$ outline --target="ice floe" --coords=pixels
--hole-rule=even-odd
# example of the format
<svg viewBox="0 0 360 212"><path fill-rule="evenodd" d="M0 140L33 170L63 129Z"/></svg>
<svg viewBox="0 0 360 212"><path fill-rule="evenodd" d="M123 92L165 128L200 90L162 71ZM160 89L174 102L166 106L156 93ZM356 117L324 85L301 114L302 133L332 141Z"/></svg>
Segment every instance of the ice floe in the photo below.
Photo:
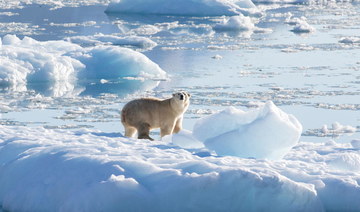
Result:
<svg viewBox="0 0 360 212"><path fill-rule="evenodd" d="M258 13L255 6L251 0L236 0L232 1L222 0L186 0L182 1L172 0L154 0L150 1L146 0L115 0L110 3L106 11L110 13L116 12L121 13L151 14L166 15L177 15L200 16L208 16L231 15L237 15L243 13L247 14L251 14Z"/></svg>
<svg viewBox="0 0 360 212"><path fill-rule="evenodd" d="M113 35L95 34L97 35L89 36L78 36L68 37L66 40L82 45L90 45L109 44L123 46L131 46L137 48L148 50L152 49L153 48L157 45L157 43L148 38L144 37L134 36L119 36Z"/></svg>
<svg viewBox="0 0 360 212"><path fill-rule="evenodd" d="M310 33L316 31L316 29L308 23L306 18L304 17L298 18L294 18L290 17L284 22L290 25L294 25L293 29L291 31L295 33Z"/></svg>
<svg viewBox="0 0 360 212"><path fill-rule="evenodd" d="M73 1L75 0L61 0L63 1L55 0L9 0L5 1L0 1L0 8L6 9L23 8L28 5L31 4L46 5L50 7L52 9L56 9L64 7L77 7L81 6L98 5L105 5L109 4L111 0L79 0Z"/></svg>
<svg viewBox="0 0 360 212"><path fill-rule="evenodd" d="M339 43L348 44L360 44L360 37L344 37L340 39L339 42Z"/></svg>
<svg viewBox="0 0 360 212"><path fill-rule="evenodd" d="M233 16L229 18L224 18L224 20L220 23L219 23L214 26L214 30L219 31L245 31L252 30L256 27L250 17L247 17L243 15L239 15L237 16Z"/></svg>
<svg viewBox="0 0 360 212"><path fill-rule="evenodd" d="M142 78L141 82L131 82L127 81L122 87L130 87L147 89L156 86L156 80L161 80L166 79L166 73L156 64L144 55L131 49L114 46L98 46L85 48L67 41L50 41L40 42L28 37L21 39L14 35L7 35L2 38L2 42L0 54L1 61L0 84L3 87L9 87L14 90L21 90L34 89L51 96L61 96L75 91L76 86L87 87L89 82L99 82L100 85L109 86L109 82L115 85L122 79L126 81L126 77ZM108 84L101 83L101 80L107 80ZM115 91L120 88L115 86ZM144 84L145 80L149 81Z"/></svg>
<svg viewBox="0 0 360 212"><path fill-rule="evenodd" d="M281 159L292 147L296 145L299 140L302 130L302 126L299 122L293 115L287 114L274 105L271 100L257 109L246 112L241 110L231 107L220 112L203 118L199 120L195 123L193 131L194 137L203 142L207 148L213 150L219 155L231 155L235 156L274 159Z"/></svg>
<svg viewBox="0 0 360 212"><path fill-rule="evenodd" d="M358 167L360 163L359 150L351 147L357 144L339 144L332 142L322 144L306 143L298 143L279 161L249 159L237 157L223 157L215 156L200 145L198 150L188 150L169 144L165 141L150 141L125 138L119 133L106 133L93 130L68 131L64 130L27 127L12 127L0 126L0 209L10 211L56 211L60 210L73 211L130 211L134 210L169 211L183 211L189 209L196 211L217 211L221 210L232 211L294 211L359 210L360 206L357 200L360 196ZM173 136L174 142L180 146L192 145L194 140L190 131L185 131ZM269 143L277 137L267 137ZM256 122L249 125L257 125Z"/></svg>

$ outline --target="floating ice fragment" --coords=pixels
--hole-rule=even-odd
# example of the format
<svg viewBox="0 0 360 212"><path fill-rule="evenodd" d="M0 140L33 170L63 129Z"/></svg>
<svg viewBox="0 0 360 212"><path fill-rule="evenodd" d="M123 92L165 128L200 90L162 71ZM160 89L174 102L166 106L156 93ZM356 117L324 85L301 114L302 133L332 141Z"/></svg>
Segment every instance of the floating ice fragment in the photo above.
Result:
<svg viewBox="0 0 360 212"><path fill-rule="evenodd" d="M123 36L109 35L97 34L93 36L77 36L69 37L65 40L71 41L69 42L76 43L82 45L86 44L87 45L91 45L108 44L126 46L132 46L149 50L157 46L157 43L148 38L144 37L134 36Z"/></svg>
<svg viewBox="0 0 360 212"><path fill-rule="evenodd" d="M132 92L135 88L147 90L156 87L160 80L166 79L166 73L155 63L141 53L129 49L116 46L100 46L84 48L76 44L64 41L51 41L41 42L25 36L22 40L15 35L7 35L2 38L2 42L0 54L0 86L7 87L17 91L24 91L31 89L46 95L51 96L77 95L80 89L75 88L89 85L85 83L95 82L106 87L107 91L118 93L120 90ZM143 84L142 82L117 84L108 85L108 83L99 83L100 80L120 80L124 77L140 77L144 79ZM97 92L102 87L96 86L96 88L84 87L92 94ZM154 79L149 82L144 82L146 79Z"/></svg>
<svg viewBox="0 0 360 212"><path fill-rule="evenodd" d="M277 107L270 101L263 105L258 109L246 112L230 107L220 112L203 118L197 121L194 126L193 133L195 138L203 142L208 149L213 150L219 155L230 155L242 157L249 157L273 159L281 159L293 146L297 144L301 134L302 126L299 122L293 115L287 114Z"/></svg>
<svg viewBox="0 0 360 212"><path fill-rule="evenodd" d="M307 23L306 19L298 19L295 24L294 28L291 31L295 33L308 33L316 31L314 30L316 29Z"/></svg>
<svg viewBox="0 0 360 212"><path fill-rule="evenodd" d="M170 15L178 15L201 16L209 16L232 15L237 15L241 13L259 13L256 11L256 7L251 0L234 0L230 1L226 0L184 0L180 1L176 0L151 0L153 1L145 0L115 0L111 2L105 12L115 12L130 13L147 14Z"/></svg>
<svg viewBox="0 0 360 212"><path fill-rule="evenodd" d="M345 38L341 38L339 42L345 44L355 44L355 43L359 44L360 42L360 37L343 37Z"/></svg>
<svg viewBox="0 0 360 212"><path fill-rule="evenodd" d="M335 134L350 133L354 133L356 132L356 128L349 125L342 125L338 122L334 122L332 125L332 128L329 129L325 124L322 128L322 132L326 134L330 133Z"/></svg>
<svg viewBox="0 0 360 212"><path fill-rule="evenodd" d="M223 58L222 56L217 54L217 55L212 56L213 59L219 60Z"/></svg>
<svg viewBox="0 0 360 212"><path fill-rule="evenodd" d="M219 31L243 31L252 30L256 27L255 26L250 17L247 17L241 14L237 16L233 16L229 18L224 18L222 22L217 24L214 26L214 30Z"/></svg>

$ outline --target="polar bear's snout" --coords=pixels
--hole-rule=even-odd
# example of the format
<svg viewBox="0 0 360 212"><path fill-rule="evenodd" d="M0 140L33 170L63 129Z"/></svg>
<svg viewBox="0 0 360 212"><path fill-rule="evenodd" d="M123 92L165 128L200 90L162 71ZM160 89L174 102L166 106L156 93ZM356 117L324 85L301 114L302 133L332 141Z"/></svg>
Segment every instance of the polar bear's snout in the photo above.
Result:
<svg viewBox="0 0 360 212"><path fill-rule="evenodd" d="M183 101L188 101L191 95L189 93L185 92L177 92L179 93L175 93L174 92L173 97L179 98L177 99Z"/></svg>

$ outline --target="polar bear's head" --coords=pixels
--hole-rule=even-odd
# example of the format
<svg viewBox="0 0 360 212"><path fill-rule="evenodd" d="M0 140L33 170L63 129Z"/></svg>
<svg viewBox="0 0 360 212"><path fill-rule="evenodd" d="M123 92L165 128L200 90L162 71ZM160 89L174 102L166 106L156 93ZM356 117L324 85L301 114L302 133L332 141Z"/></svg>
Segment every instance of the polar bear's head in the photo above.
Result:
<svg viewBox="0 0 360 212"><path fill-rule="evenodd" d="M178 92L173 94L172 101L179 107L185 111L188 107L190 102L190 97L192 96L188 93L184 91L180 92Z"/></svg>

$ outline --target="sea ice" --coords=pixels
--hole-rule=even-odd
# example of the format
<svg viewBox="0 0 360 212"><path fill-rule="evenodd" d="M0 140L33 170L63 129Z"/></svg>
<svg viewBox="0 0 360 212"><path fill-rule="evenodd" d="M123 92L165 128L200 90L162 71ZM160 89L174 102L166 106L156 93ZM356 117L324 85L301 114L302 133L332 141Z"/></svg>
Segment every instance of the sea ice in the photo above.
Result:
<svg viewBox="0 0 360 212"><path fill-rule="evenodd" d="M0 68L0 85L4 87L10 87L15 90L18 89L24 90L29 89L34 89L51 96L62 96L75 91L75 87L90 81L110 80L114 83L114 81L128 77L140 77L145 86L139 85L139 82L127 82L134 85L127 85L127 87L147 88L156 86L157 82L153 80L166 79L166 73L155 63L141 53L129 49L116 46L98 46L85 48L67 41L50 41L40 42L28 37L21 39L14 35L7 35L2 38L2 42L0 56L1 61ZM145 82L147 79L151 85Z"/></svg>
<svg viewBox="0 0 360 212"><path fill-rule="evenodd" d="M0 1L0 8L7 9L23 8L24 7L29 4L43 5L47 5L51 7L51 9L56 9L64 7L75 7L93 5L107 5L111 0L60 0L62 1L56 0L9 0L5 1Z"/></svg>
<svg viewBox="0 0 360 212"><path fill-rule="evenodd" d="M325 135L328 134L337 134L350 133L354 133L356 132L356 128L349 125L342 125L338 122L334 122L331 128L327 128L329 127L326 125L323 126L321 130Z"/></svg>
<svg viewBox="0 0 360 212"><path fill-rule="evenodd" d="M230 155L242 157L264 158L271 159L281 159L292 147L296 145L300 137L302 130L302 126L293 115L287 114L274 105L270 100L258 109L246 112L232 107L230 107L218 113L202 118L195 123L193 130L194 137L203 142L208 149L213 150L219 155Z"/></svg>
<svg viewBox="0 0 360 212"><path fill-rule="evenodd" d="M308 184L295 182L281 175L269 167L260 172L242 167L246 161L225 164L226 160L214 157L202 158L188 151L170 146L158 141L151 142L123 137L89 130L76 131L54 130L39 128L0 126L0 206L7 211L152 211L288 211L322 211L323 207L321 201L317 196L314 187Z"/></svg>
<svg viewBox="0 0 360 212"><path fill-rule="evenodd" d="M188 130L182 129L179 133L165 136L162 140L173 144L178 146L182 148L189 149L196 149L203 148L204 146L204 144L196 139L192 134L192 132Z"/></svg>
<svg viewBox="0 0 360 212"><path fill-rule="evenodd" d="M358 149L352 149L350 144L339 144L335 142L321 143L297 143L281 161L248 159L228 156L221 157L198 152L194 149L186 150L169 144L165 141L148 141L122 137L119 133L107 133L86 129L75 131L27 127L0 126L0 209L7 211L123 211L205 211L295 211L360 211L360 203L356 200L360 199L359 177L358 173L360 161ZM243 122L250 122L260 111L249 113L234 110L233 116L243 116ZM191 132L185 130L178 135L172 136L180 142L192 137ZM222 120L213 120L223 124ZM188 144L194 140L187 140Z"/></svg>
<svg viewBox="0 0 360 212"><path fill-rule="evenodd" d="M302 18L296 18L288 20L287 19L287 23L291 25L295 25L291 31L295 33L310 33L316 31L314 27L309 24L308 23L306 18L304 17L300 17Z"/></svg>
<svg viewBox="0 0 360 212"><path fill-rule="evenodd" d="M126 37L113 35L95 34L97 35L89 36L77 36L69 37L65 40L82 45L91 45L108 44L124 46L131 46L142 49L149 50L153 48L157 45L156 42L155 42L148 38L136 36L124 36Z"/></svg>
<svg viewBox="0 0 360 212"><path fill-rule="evenodd" d="M248 14L255 13L259 13L256 11L256 7L251 0L234 0L230 1L226 0L185 0L181 1L175 0L154 0L150 1L146 0L115 0L110 3L106 11L110 13L114 12L125 13L150 14L169 15L178 15L201 16L208 16L231 15L237 15L243 13Z"/></svg>
<svg viewBox="0 0 360 212"><path fill-rule="evenodd" d="M222 22L223 23L219 23L214 26L214 30L219 31L243 31L252 30L256 27L255 26L250 17L247 17L241 14L240 15L231 17L226 19L224 18Z"/></svg>
<svg viewBox="0 0 360 212"><path fill-rule="evenodd" d="M360 37L344 37L340 39L339 42L345 44L360 44Z"/></svg>

